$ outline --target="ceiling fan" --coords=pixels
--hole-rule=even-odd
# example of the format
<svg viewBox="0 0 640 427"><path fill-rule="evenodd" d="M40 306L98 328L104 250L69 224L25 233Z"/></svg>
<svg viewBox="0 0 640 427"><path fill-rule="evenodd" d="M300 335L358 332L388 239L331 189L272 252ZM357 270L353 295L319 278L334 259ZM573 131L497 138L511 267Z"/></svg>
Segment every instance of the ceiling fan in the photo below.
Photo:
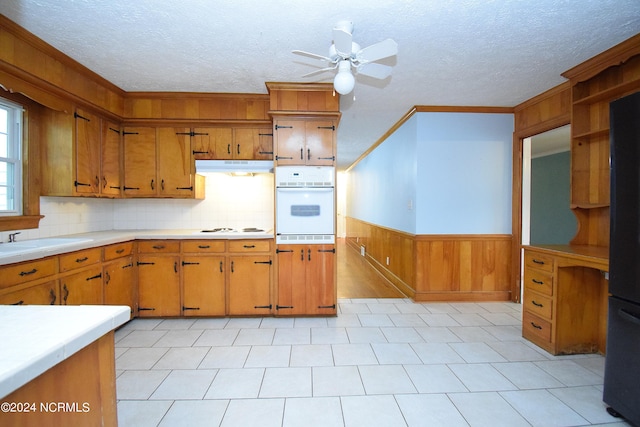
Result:
<svg viewBox="0 0 640 427"><path fill-rule="evenodd" d="M303 75L302 77L309 77L326 71L338 69L338 72L334 79L334 89L343 96L354 90L355 78L352 72L352 68L359 74L379 79L383 79L391 75L392 67L387 65L375 63L379 60L396 55L398 50L397 44L393 39L388 39L361 49L360 45L352 41L353 23L349 21L339 21L333 28L333 42L329 50L329 55L325 56L299 50L293 50L292 53L328 62L328 67Z"/></svg>

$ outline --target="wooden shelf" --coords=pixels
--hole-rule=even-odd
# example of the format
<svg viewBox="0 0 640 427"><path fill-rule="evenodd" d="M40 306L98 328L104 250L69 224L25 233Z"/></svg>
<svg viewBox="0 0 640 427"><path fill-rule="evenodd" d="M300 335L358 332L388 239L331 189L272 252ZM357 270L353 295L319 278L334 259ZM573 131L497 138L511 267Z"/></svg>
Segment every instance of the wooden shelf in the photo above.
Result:
<svg viewBox="0 0 640 427"><path fill-rule="evenodd" d="M586 132L581 132L583 133L573 135L573 140L580 140L580 142L588 142L592 138L608 137L610 129L606 128L604 129L599 129Z"/></svg>
<svg viewBox="0 0 640 427"><path fill-rule="evenodd" d="M610 102L610 100L615 99L634 92L638 91L638 87L640 86L640 79L635 79L630 81L624 82L604 89L596 93L588 95L583 97L579 97L573 101L574 106L584 104L593 104L602 101ZM579 85L587 85L590 83L586 82L587 83L579 83Z"/></svg>
<svg viewBox="0 0 640 427"><path fill-rule="evenodd" d="M606 203L584 203L578 202L574 203L571 203L570 209L589 209L606 208L610 207L610 203L604 202Z"/></svg>

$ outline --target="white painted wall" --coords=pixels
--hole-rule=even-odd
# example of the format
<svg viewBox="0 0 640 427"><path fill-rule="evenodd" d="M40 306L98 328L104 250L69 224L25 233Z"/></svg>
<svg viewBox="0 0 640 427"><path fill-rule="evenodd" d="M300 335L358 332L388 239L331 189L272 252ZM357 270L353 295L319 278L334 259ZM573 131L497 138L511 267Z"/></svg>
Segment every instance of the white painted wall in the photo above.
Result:
<svg viewBox="0 0 640 427"><path fill-rule="evenodd" d="M416 135L418 122L417 117L413 116L400 128L391 135L371 153L363 159L348 173L347 187L347 215L368 222L415 234L416 226L415 204L416 194L418 160L416 156Z"/></svg>
<svg viewBox="0 0 640 427"><path fill-rule="evenodd" d="M512 114L444 113L417 113L391 135L348 173L347 204L347 215L374 224L415 234L511 234L512 136L514 127Z"/></svg>

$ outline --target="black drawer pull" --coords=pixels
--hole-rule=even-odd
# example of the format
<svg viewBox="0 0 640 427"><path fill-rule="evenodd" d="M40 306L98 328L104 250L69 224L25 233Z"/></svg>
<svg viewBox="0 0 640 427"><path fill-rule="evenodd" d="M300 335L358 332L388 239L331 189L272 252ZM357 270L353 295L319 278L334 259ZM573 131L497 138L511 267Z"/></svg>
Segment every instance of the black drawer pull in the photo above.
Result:
<svg viewBox="0 0 640 427"><path fill-rule="evenodd" d="M84 258L79 258L75 260L76 263L80 263L84 262L88 260L88 257L82 257Z"/></svg>
<svg viewBox="0 0 640 427"><path fill-rule="evenodd" d="M126 250L122 249L119 249L115 251L117 254L120 254L124 252Z"/></svg>
<svg viewBox="0 0 640 427"><path fill-rule="evenodd" d="M183 306L182 309L183 311L192 310L200 310L200 307L187 307Z"/></svg>
<svg viewBox="0 0 640 427"><path fill-rule="evenodd" d="M544 281L536 280L537 279L532 279L532 282L536 284L540 285L544 284Z"/></svg>
<svg viewBox="0 0 640 427"><path fill-rule="evenodd" d="M535 322L530 322L530 323L533 327L537 329L542 330L542 326L540 326L534 323Z"/></svg>
<svg viewBox="0 0 640 427"><path fill-rule="evenodd" d="M249 249L257 247L254 245L243 245L244 248Z"/></svg>
<svg viewBox="0 0 640 427"><path fill-rule="evenodd" d="M25 276L33 274L37 272L38 270L35 268L29 271L23 271L18 274L21 276Z"/></svg>
<svg viewBox="0 0 640 427"><path fill-rule="evenodd" d="M268 261L254 261L254 264L267 264L272 265L272 261L270 260Z"/></svg>
<svg viewBox="0 0 640 427"><path fill-rule="evenodd" d="M102 273L101 273L97 274L97 275L86 278L86 281L94 280L95 279L102 278Z"/></svg>
<svg viewBox="0 0 640 427"><path fill-rule="evenodd" d="M325 309L329 308L332 309L336 309L336 305L334 303L334 305L319 306L317 307L321 309Z"/></svg>
<svg viewBox="0 0 640 427"><path fill-rule="evenodd" d="M165 246L163 245L155 245L151 247L154 249L160 250L165 248Z"/></svg>
<svg viewBox="0 0 640 427"><path fill-rule="evenodd" d="M272 305L267 305L263 306L254 306L255 309L271 309L272 307Z"/></svg>
<svg viewBox="0 0 640 427"><path fill-rule="evenodd" d="M283 309L292 309L295 307L293 306L286 306L276 305L276 310Z"/></svg>
<svg viewBox="0 0 640 427"><path fill-rule="evenodd" d="M20 300L17 302L9 304L11 305L22 305L24 304L24 300Z"/></svg>
<svg viewBox="0 0 640 427"><path fill-rule="evenodd" d="M198 248L201 249L206 249L210 248L210 245L199 245Z"/></svg>
<svg viewBox="0 0 640 427"><path fill-rule="evenodd" d="M532 262L540 265L544 265L545 263L544 261L536 259L532 259Z"/></svg>
<svg viewBox="0 0 640 427"><path fill-rule="evenodd" d="M532 300L532 304L538 307L542 307L540 308L544 307L544 305L536 302L535 300Z"/></svg>

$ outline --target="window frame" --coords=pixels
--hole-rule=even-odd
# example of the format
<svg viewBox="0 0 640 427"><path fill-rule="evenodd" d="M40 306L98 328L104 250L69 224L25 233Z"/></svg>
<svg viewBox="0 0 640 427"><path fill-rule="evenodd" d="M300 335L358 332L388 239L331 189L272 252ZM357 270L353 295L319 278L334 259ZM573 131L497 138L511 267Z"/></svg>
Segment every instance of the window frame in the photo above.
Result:
<svg viewBox="0 0 640 427"><path fill-rule="evenodd" d="M0 96L0 107L7 111L7 157L0 157L0 161L13 166L12 176L6 185L7 191L12 193L11 202L14 208L5 210L0 210L0 217L22 216L23 210L23 135L22 131L23 127L23 118L24 106ZM7 170L11 169L7 166Z"/></svg>

